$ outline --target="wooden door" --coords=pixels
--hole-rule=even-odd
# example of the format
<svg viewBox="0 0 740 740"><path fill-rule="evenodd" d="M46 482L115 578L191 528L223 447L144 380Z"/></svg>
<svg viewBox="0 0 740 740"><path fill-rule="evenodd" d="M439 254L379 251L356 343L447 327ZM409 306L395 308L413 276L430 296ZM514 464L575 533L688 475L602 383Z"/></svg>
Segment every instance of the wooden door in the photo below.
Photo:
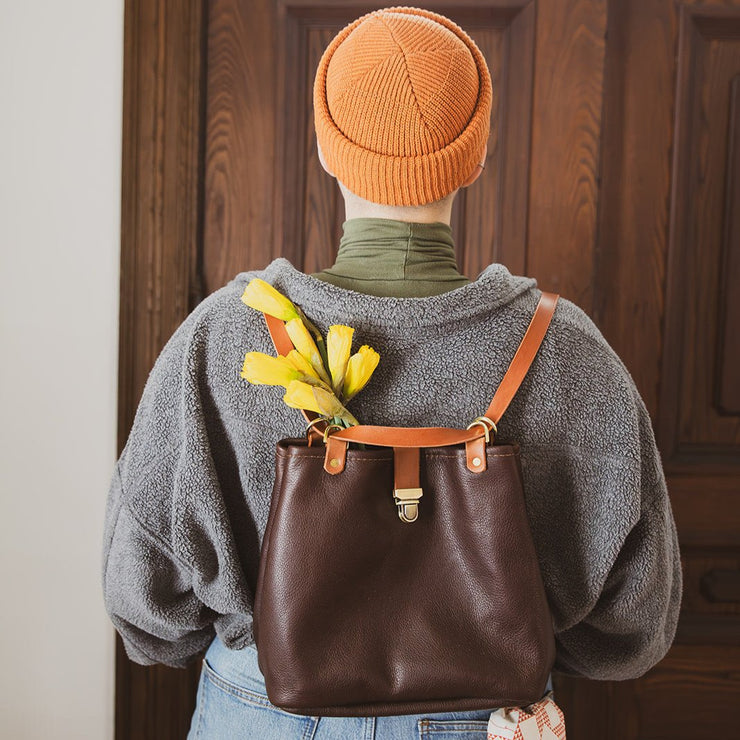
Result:
<svg viewBox="0 0 740 740"><path fill-rule="evenodd" d="M661 0L486 0L426 4L464 26L483 50L492 72L494 99L487 168L477 183L457 197L453 220L460 269L473 279L493 260L576 302L591 316L630 370L651 414L665 468L682 548L686 589L676 643L664 660L640 680L600 683L555 676L556 697L566 712L569 739L623 740L728 737L726 728L740 725L740 353L734 340L740 331L740 0L704 3ZM198 301L244 270L263 267L279 255L308 273L332 264L344 215L338 188L319 166L312 127L311 82L321 52L338 29L379 4L299 0L126 0L119 450L123 446L148 372L164 342ZM199 666L183 671L135 666L126 659L119 641L117 656L116 725L118 738L183 738L188 730Z"/></svg>

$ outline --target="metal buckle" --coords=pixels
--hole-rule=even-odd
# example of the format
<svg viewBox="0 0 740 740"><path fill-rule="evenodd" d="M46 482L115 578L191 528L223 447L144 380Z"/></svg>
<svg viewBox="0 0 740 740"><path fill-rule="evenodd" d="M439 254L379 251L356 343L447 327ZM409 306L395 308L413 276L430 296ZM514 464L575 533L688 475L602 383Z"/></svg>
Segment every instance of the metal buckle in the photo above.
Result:
<svg viewBox="0 0 740 740"><path fill-rule="evenodd" d="M310 432L313 426L320 422L327 422L322 416L317 416L316 418L310 421L306 427L305 433L306 435L308 446L311 446L312 440Z"/></svg>
<svg viewBox="0 0 740 740"><path fill-rule="evenodd" d="M414 522L418 518L419 508L419 501L423 494L421 487L415 488L406 488L394 489L394 500L398 508L398 513L399 517L403 522L410 523Z"/></svg>
<svg viewBox="0 0 740 740"><path fill-rule="evenodd" d="M338 424L333 423L328 425L324 431L323 436L323 441L325 445L326 443L327 438L330 429L335 428L341 430L345 428L343 426Z"/></svg>
<svg viewBox="0 0 740 740"><path fill-rule="evenodd" d="M490 430L493 430L495 437L497 434L497 426L488 416L479 416L466 427L469 429L476 425L480 424L484 427L485 441L487 444L490 440Z"/></svg>

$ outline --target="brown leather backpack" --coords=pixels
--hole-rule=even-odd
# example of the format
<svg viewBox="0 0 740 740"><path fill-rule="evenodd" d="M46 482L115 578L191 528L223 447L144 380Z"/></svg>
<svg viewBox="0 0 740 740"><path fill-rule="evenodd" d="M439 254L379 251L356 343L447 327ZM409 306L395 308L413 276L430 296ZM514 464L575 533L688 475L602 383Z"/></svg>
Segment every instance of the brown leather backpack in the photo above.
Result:
<svg viewBox="0 0 740 740"><path fill-rule="evenodd" d="M526 512L518 444L495 444L496 426L524 378L548 329L559 295L543 292L527 331L487 411L464 429L441 427L392 427L361 425L335 431L311 412L303 412L309 423L306 439L284 438L277 443L275 483L261 555L254 610L254 630L259 662L271 703L289 712L317 716L364 716L426 713L529 705L542 697L556 656L553 625ZM281 321L264 315L278 354L287 354L293 347ZM352 442L365 443L366 449L349 448Z"/></svg>

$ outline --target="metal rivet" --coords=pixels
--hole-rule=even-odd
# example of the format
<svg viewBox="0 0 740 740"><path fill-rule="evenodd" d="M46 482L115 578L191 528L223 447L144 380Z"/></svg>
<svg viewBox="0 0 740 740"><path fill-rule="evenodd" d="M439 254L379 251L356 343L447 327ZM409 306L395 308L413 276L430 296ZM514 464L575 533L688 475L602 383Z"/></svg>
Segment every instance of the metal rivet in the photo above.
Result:
<svg viewBox="0 0 740 740"><path fill-rule="evenodd" d="M339 466L340 462L338 459L334 458L330 460L330 465L331 467L335 467Z"/></svg>
<svg viewBox="0 0 740 740"><path fill-rule="evenodd" d="M474 457L472 461L472 462L475 467L480 466L481 462L481 458L477 457Z"/></svg>

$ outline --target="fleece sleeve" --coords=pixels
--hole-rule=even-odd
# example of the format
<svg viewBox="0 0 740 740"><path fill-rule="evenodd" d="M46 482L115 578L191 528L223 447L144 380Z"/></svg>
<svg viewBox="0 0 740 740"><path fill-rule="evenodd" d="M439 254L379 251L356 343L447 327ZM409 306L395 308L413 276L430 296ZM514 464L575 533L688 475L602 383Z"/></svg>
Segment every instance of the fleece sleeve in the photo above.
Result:
<svg viewBox="0 0 740 740"><path fill-rule="evenodd" d="M196 597L192 585L192 569L175 554L161 533L152 531L135 517L124 502L120 472L117 463L109 493L106 518L103 584L106 608L130 659L142 665L161 663L180 668L208 645L213 635L213 613Z"/></svg>
<svg viewBox="0 0 740 740"><path fill-rule="evenodd" d="M173 334L158 357L147 379L129 436L114 471L108 495L103 548L102 579L105 606L130 658L140 664L160 663L183 667L207 647L215 633L215 622L250 613L250 594L231 532L222 484L213 453L219 411L205 401L210 398L207 346L214 327L205 310L218 298L216 294L199 305Z"/></svg>
<svg viewBox="0 0 740 740"><path fill-rule="evenodd" d="M586 580L582 593L586 599L578 604L578 616L575 623L556 632L557 654L555 669L567 675L604 680L622 680L640 677L661 660L669 649L675 636L682 594L682 575L678 538L663 471L648 411L637 389L630 380L632 404L622 411L633 416L635 434L632 445L624 451L629 457L626 463L615 465L614 454L597 461L592 479L601 481L601 513L593 517L590 525L595 533L602 532L602 561L609 564L608 569L593 568Z"/></svg>
<svg viewBox="0 0 740 740"><path fill-rule="evenodd" d="M103 547L103 592L105 606L131 660L144 665L159 663L181 668L208 643L213 634L213 614L197 597L193 588L193 569L183 556L176 552L175 517L179 462L185 443L184 409L186 390L186 361L197 317L197 310L181 324L162 349L147 379L126 444L114 469L107 500Z"/></svg>

